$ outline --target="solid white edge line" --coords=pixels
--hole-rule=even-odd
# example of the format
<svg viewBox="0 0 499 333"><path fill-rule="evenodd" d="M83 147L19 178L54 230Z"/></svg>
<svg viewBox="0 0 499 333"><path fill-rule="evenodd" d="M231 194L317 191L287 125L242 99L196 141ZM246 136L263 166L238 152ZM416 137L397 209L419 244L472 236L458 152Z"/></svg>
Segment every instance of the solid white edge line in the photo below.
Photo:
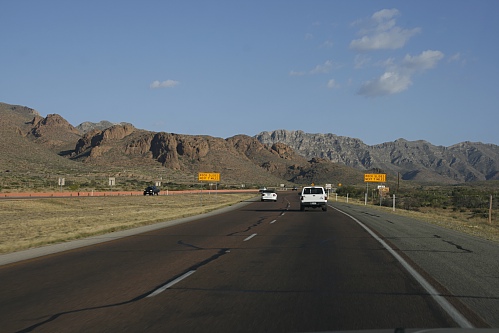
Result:
<svg viewBox="0 0 499 333"><path fill-rule="evenodd" d="M394 250L380 238L370 229L356 218L337 208L331 207L344 214L352 219L362 227L386 249L391 253L393 257L397 259L401 264L433 298L461 328L474 328L474 326L452 305L442 296L438 293L434 287L427 281Z"/></svg>
<svg viewBox="0 0 499 333"><path fill-rule="evenodd" d="M258 234L255 233L249 236L245 239L242 241L247 241L256 236Z"/></svg>
<svg viewBox="0 0 499 333"><path fill-rule="evenodd" d="M146 298L153 297L161 293L167 289L191 275L196 271L194 270L193 270L186 272L186 273L172 281L157 289L148 295Z"/></svg>

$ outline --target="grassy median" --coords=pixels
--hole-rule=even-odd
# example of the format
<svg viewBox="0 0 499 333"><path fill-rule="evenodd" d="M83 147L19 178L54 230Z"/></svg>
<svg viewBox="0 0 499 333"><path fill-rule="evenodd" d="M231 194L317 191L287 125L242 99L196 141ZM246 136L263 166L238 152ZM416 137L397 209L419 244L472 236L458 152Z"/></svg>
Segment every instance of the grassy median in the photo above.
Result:
<svg viewBox="0 0 499 333"><path fill-rule="evenodd" d="M66 198L18 199L0 200L0 254L8 253L35 247L112 232L204 213L235 204L255 197L255 193L227 194L212 194L185 194L162 196L141 196Z"/></svg>

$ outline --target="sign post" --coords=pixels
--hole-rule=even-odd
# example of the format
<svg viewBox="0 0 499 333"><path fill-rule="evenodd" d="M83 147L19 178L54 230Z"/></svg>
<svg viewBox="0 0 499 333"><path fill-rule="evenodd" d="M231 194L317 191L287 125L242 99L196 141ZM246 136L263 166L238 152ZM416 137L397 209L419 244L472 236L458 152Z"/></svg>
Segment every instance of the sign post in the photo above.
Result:
<svg viewBox="0 0 499 333"><path fill-rule="evenodd" d="M111 188L111 193L113 188L113 187L115 184L115 177L109 177L109 185Z"/></svg>
<svg viewBox="0 0 499 333"><path fill-rule="evenodd" d="M60 177L58 180L58 184L60 187L60 192L62 192L62 186L66 185L65 184L65 178Z"/></svg>
<svg viewBox="0 0 499 333"><path fill-rule="evenodd" d="M220 180L220 173L198 173L198 180L201 181L207 181L211 182L212 181L219 182Z"/></svg>
<svg viewBox="0 0 499 333"><path fill-rule="evenodd" d="M200 173L202 172L198 173L198 181L215 182L216 182L216 186L215 193L218 194L218 182L220 182L220 173ZM210 191L211 189L211 183L210 185Z"/></svg>
<svg viewBox="0 0 499 333"><path fill-rule="evenodd" d="M364 182L386 182L386 174L364 174Z"/></svg>
<svg viewBox="0 0 499 333"><path fill-rule="evenodd" d="M366 182L365 204L366 205L367 205L368 191L368 186L369 182L386 182L386 174L364 174L364 182Z"/></svg>
<svg viewBox="0 0 499 333"><path fill-rule="evenodd" d="M329 198L332 187L332 185L330 184L325 184L325 189L327 190L327 194L328 198Z"/></svg>

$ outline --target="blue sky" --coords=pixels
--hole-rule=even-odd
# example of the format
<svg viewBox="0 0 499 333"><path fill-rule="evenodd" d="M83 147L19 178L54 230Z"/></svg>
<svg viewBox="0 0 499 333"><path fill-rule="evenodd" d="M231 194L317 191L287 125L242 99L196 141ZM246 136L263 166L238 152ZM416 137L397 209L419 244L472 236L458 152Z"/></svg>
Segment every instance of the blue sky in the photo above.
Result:
<svg viewBox="0 0 499 333"><path fill-rule="evenodd" d="M240 134L252 135L277 129L300 130L310 133L330 133L359 139L371 145L403 138L409 140L425 140L436 145L448 146L465 141L499 144L499 0L352 1L348 0L278 1L108 1L104 0L68 1L0 0L0 102L23 105L36 109L42 116L58 113L75 126L85 121L129 122L141 129L196 135L202 134L225 138Z"/></svg>

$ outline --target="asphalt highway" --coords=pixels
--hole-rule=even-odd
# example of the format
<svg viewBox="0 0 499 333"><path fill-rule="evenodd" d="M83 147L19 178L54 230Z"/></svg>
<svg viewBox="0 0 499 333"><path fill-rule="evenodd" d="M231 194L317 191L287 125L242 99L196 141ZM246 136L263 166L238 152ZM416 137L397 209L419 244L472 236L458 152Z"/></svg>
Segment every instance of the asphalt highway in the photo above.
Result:
<svg viewBox="0 0 499 333"><path fill-rule="evenodd" d="M253 202L239 209L111 241L0 266L0 319L2 332L305 332L397 328L433 328L462 326L383 245L350 216L330 207L328 211L314 210L300 212L297 192L279 193L278 202ZM454 303L459 312L474 326L485 324L468 309L464 311Z"/></svg>

